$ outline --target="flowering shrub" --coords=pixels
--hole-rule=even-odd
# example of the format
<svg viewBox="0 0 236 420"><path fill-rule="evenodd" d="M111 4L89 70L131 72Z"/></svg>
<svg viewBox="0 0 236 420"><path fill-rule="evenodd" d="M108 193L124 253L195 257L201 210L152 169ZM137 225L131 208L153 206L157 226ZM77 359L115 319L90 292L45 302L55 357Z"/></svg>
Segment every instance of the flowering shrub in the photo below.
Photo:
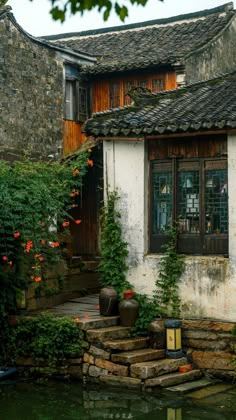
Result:
<svg viewBox="0 0 236 420"><path fill-rule="evenodd" d="M91 165L90 152L87 145L80 149L76 156L66 159L62 162L35 162L27 160L10 163L3 160L0 161L0 248L0 318L4 316L9 310L14 309L17 295L21 289L25 289L30 282L34 282L38 284L45 279L48 267L62 260L62 251L60 243L60 233L69 230L69 226L74 223L79 224L81 220L74 221L70 214L70 209L77 206L76 202L83 176Z"/></svg>

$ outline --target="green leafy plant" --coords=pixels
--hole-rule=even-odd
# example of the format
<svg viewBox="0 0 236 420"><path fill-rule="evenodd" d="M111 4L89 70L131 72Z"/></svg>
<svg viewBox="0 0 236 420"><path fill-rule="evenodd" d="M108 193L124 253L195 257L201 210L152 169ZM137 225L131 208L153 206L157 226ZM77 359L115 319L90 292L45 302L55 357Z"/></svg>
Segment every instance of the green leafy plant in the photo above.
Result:
<svg viewBox="0 0 236 420"><path fill-rule="evenodd" d="M169 238L168 243L162 246L165 252L160 260L158 277L156 281L156 285L157 289L155 290L154 297L158 310L159 314L165 316L169 315L175 317L180 317L180 300L178 292L178 288L179 280L184 271L185 266L184 261L184 255L177 253L177 244L178 228L175 224L169 228L167 232Z"/></svg>
<svg viewBox="0 0 236 420"><path fill-rule="evenodd" d="M61 238L69 234L70 224L79 224L82 220L74 220L69 212L71 208L77 206L77 199L82 180L87 170L94 163L89 158L91 149L89 149L90 144L86 144L78 151L76 155L70 156L62 162L57 161L51 162L36 162L26 159L21 161L11 162L0 160L0 267L1 288L0 299L0 319L16 308L16 297L32 282L38 285L47 280L48 273L52 266L59 263L63 264L63 248L61 244Z"/></svg>
<svg viewBox="0 0 236 420"><path fill-rule="evenodd" d="M9 342L8 343L8 354L13 359L20 357L32 357L38 362L45 362L50 366L55 366L59 363L63 362L68 356L81 355L83 334L73 319L66 317L57 317L46 313L32 318L23 318L19 320L16 328L11 329Z"/></svg>
<svg viewBox="0 0 236 420"><path fill-rule="evenodd" d="M101 219L102 228L101 237L101 257L98 269L101 275L102 286L113 286L120 295L125 289L132 289L131 284L126 280L126 276L125 274L128 268L127 266L126 259L128 255L127 244L122 238L121 216L120 212L116 208L117 202L119 198L117 192L108 193L107 200L102 210Z"/></svg>

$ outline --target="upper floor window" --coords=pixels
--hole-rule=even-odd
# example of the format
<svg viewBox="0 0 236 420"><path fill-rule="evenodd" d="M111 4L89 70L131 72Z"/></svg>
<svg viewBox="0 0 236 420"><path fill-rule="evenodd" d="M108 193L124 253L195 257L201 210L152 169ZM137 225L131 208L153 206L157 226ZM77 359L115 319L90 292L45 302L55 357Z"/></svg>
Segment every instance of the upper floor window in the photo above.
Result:
<svg viewBox="0 0 236 420"><path fill-rule="evenodd" d="M130 89L134 86L138 86L150 89L152 92L156 92L164 90L164 75L159 75L138 75L132 78L130 77L126 79L120 80L114 80L110 81L109 86L109 107L112 108L119 107L125 105L131 104L132 100L127 94Z"/></svg>
<svg viewBox="0 0 236 420"><path fill-rule="evenodd" d="M65 98L64 117L66 120L70 120L78 122L84 122L89 116L89 91L88 87L84 82L79 79L79 74L78 69L71 66L66 66L65 94Z"/></svg>

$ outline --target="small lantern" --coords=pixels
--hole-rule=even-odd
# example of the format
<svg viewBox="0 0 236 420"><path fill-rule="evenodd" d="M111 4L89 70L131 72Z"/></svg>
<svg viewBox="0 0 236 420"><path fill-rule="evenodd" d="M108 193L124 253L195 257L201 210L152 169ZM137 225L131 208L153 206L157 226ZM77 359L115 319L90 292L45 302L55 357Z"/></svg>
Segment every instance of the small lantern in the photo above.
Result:
<svg viewBox="0 0 236 420"><path fill-rule="evenodd" d="M180 358L184 356L184 353L182 352L181 335L181 321L179 320L166 320L165 322L166 334L166 346L167 344L166 356L170 358Z"/></svg>

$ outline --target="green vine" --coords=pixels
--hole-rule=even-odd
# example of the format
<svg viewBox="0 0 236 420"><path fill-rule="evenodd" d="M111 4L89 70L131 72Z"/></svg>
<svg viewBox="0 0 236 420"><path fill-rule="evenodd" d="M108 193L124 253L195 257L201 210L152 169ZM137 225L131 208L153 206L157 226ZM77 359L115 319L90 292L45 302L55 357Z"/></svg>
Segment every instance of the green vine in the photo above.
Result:
<svg viewBox="0 0 236 420"><path fill-rule="evenodd" d="M101 258L98 266L98 270L101 274L102 286L113 286L120 295L125 289L132 288L131 284L126 280L126 276L125 274L128 268L127 266L126 259L128 255L127 244L122 238L121 216L120 212L116 208L117 202L119 198L117 192L108 193L107 200L102 210L101 217L102 232L101 233Z"/></svg>
<svg viewBox="0 0 236 420"><path fill-rule="evenodd" d="M177 252L177 244L178 228L175 223L173 226L169 228L167 232L169 238L168 243L162 246L165 251L164 255L161 257L159 265L159 272L158 277L156 281L156 286L157 288L154 295L154 299L158 308L159 315L165 316L180 317L180 300L178 292L178 288L179 280L184 271L185 266L184 263L184 255Z"/></svg>

